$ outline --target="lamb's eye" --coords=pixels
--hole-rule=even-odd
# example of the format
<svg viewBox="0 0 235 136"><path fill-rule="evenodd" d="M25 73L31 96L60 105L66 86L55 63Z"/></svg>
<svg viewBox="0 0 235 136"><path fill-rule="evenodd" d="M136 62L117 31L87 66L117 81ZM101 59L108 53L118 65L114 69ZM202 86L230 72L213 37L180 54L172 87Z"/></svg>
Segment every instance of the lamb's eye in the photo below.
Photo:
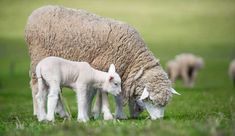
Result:
<svg viewBox="0 0 235 136"><path fill-rule="evenodd" d="M118 86L118 83L115 82L114 85L117 86Z"/></svg>

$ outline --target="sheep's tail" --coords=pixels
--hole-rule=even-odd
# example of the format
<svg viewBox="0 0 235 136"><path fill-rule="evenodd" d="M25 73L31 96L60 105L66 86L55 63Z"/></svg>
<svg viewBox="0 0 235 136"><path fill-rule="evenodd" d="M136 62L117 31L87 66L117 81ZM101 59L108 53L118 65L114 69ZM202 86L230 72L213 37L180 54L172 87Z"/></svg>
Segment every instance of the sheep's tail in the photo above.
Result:
<svg viewBox="0 0 235 136"><path fill-rule="evenodd" d="M176 90L172 88L171 87L171 91L173 94L180 95L182 95L180 93L176 92Z"/></svg>

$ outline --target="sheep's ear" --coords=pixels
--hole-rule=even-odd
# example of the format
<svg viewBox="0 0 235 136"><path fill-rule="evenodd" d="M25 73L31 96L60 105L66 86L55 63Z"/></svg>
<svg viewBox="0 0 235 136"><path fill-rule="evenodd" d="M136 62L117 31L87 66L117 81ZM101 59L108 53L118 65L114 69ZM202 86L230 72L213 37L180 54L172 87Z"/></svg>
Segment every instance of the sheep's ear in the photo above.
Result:
<svg viewBox="0 0 235 136"><path fill-rule="evenodd" d="M115 67L114 64L111 64L108 71L110 73L115 73L116 69L115 71Z"/></svg>
<svg viewBox="0 0 235 136"><path fill-rule="evenodd" d="M173 94L180 95L182 95L180 93L176 92L176 90L172 88L171 87L171 91Z"/></svg>
<svg viewBox="0 0 235 136"><path fill-rule="evenodd" d="M149 92L148 92L146 87L145 87L143 92L139 100L143 100L147 98L149 96Z"/></svg>

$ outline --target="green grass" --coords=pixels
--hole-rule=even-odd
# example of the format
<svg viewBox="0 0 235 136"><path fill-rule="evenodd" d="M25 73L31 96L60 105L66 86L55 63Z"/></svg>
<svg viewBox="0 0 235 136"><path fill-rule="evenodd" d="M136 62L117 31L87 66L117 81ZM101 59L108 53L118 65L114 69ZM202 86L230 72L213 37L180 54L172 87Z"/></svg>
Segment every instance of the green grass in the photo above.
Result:
<svg viewBox="0 0 235 136"><path fill-rule="evenodd" d="M44 1L14 0L10 1L6 0L1 0L0 3L0 135L107 135L212 135L235 135L235 89L229 79L227 72L229 63L235 56L235 1L231 0L168 0L162 1L158 0L136 1L118 1L94 0L90 1L64 0L52 1L42 0ZM163 68L166 62L177 54L184 52L191 52L202 56L205 60L205 67L199 73L195 88L191 89L185 88L179 80L175 86L176 90L182 94L181 96L175 96L167 106L165 116L163 120L150 121L146 112L145 112L136 120L131 119L118 121L103 121L102 119L92 120L85 124L76 122L77 109L75 96L73 92L67 89L63 90L65 98L68 102L72 112L72 121L70 122L57 118L55 124L39 123L32 114L32 103L28 72L30 61L24 39L24 28L27 18L34 9L47 4L57 4L75 8L81 8L100 15L124 21L135 27L140 33L150 49L161 61ZM110 100L112 109L114 112L114 105L112 97ZM125 111L128 116L127 106Z"/></svg>

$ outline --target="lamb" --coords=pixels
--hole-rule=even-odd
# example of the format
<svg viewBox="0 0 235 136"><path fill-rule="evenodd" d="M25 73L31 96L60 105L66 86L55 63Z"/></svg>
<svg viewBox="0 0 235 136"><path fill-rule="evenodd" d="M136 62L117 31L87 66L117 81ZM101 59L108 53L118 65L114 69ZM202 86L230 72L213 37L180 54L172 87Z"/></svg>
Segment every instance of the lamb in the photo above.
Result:
<svg viewBox="0 0 235 136"><path fill-rule="evenodd" d="M121 90L121 79L115 70L115 67L112 63L108 72L103 72L95 69L91 67L88 63L84 62L76 62L67 60L57 57L47 57L39 62L36 68L36 74L38 81L38 92L36 96L39 108L38 113L38 120L41 121L43 120L54 121L54 114L57 103L58 97L61 89L60 88L65 86L71 88L75 91L77 95L78 111L78 121L82 121L85 122L89 120L88 111L91 104L91 100L93 99L94 93L90 92L91 88L99 89L102 91L108 92L114 95L120 94ZM44 108L45 106L44 100L46 100L45 96L48 91L47 116Z"/></svg>
<svg viewBox="0 0 235 136"><path fill-rule="evenodd" d="M128 102L131 114L133 116L135 110L131 105L136 104L146 89L149 95L143 100L143 104L151 104L155 110L162 110L168 103L172 95L171 81L169 80L167 75L160 65L159 59L155 58L151 51L149 51L143 40L137 31L132 27L125 23L111 19L101 17L83 10L78 10L57 6L44 6L34 11L29 17L25 29L25 37L28 47L31 60L31 69L30 67L31 79L30 84L32 89L32 93L34 106L34 115L37 110L35 99L35 95L38 91L37 86L37 79L35 73L35 67L39 61L48 56L55 56L74 61L86 61L93 67L99 70L106 71L111 63L115 65L122 81L122 90L121 94L115 97L116 103L116 118L125 118L122 105ZM108 105L103 103L102 108L105 107L108 111Z"/></svg>
<svg viewBox="0 0 235 136"><path fill-rule="evenodd" d="M235 85L235 58L230 64L228 74L229 72L229 75L233 82L234 87Z"/></svg>
<svg viewBox="0 0 235 136"><path fill-rule="evenodd" d="M194 85L195 80L197 75L198 70L202 68L204 64L203 59L192 54L188 53L183 53L181 54L176 56L175 59L168 61L167 66L167 71L170 78L173 83L174 83L177 78L182 78L184 82L185 86L189 87L193 87Z"/></svg>

